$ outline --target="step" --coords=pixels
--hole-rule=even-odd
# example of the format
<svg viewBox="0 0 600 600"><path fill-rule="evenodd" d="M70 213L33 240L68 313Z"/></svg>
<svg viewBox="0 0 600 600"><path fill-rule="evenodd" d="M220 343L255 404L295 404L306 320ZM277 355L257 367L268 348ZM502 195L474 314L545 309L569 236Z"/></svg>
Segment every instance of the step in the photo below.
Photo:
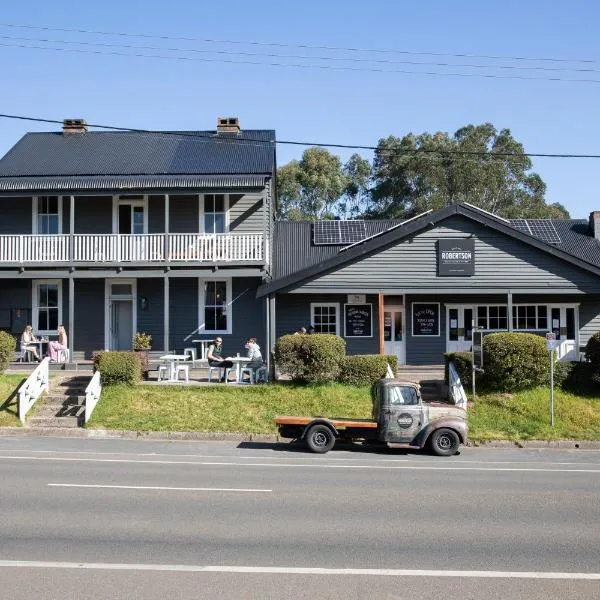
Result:
<svg viewBox="0 0 600 600"><path fill-rule="evenodd" d="M83 394L60 394L51 392L47 394L43 397L45 404L84 404L86 396Z"/></svg>
<svg viewBox="0 0 600 600"><path fill-rule="evenodd" d="M61 427L78 428L80 419L76 417L36 416L31 418L27 423L28 427Z"/></svg>

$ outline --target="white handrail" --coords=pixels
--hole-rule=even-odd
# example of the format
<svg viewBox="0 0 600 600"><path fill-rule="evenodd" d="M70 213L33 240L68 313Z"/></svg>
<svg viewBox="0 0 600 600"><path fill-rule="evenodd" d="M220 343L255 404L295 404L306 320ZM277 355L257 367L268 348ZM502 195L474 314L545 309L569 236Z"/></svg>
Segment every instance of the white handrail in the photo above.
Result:
<svg viewBox="0 0 600 600"><path fill-rule="evenodd" d="M27 413L42 394L49 389L49 364L50 360L47 356L34 370L18 390L18 412L21 423L25 423L25 418Z"/></svg>
<svg viewBox="0 0 600 600"><path fill-rule="evenodd" d="M96 406L100 398L102 388L101 384L100 371L96 371L87 387L85 391L85 423L87 423L91 417L92 413Z"/></svg>

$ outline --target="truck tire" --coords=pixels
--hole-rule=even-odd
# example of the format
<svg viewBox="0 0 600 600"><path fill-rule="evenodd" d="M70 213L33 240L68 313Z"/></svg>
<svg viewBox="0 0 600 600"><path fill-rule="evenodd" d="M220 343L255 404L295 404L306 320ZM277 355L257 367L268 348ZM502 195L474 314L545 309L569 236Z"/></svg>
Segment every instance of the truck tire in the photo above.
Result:
<svg viewBox="0 0 600 600"><path fill-rule="evenodd" d="M333 431L326 425L318 423L309 428L305 436L305 438L308 448L315 453L325 453L332 449L335 443L335 437Z"/></svg>
<svg viewBox="0 0 600 600"><path fill-rule="evenodd" d="M432 452L439 456L451 456L457 453L460 445L460 439L458 435L454 430L446 428L441 428L434 431L429 438L429 445Z"/></svg>

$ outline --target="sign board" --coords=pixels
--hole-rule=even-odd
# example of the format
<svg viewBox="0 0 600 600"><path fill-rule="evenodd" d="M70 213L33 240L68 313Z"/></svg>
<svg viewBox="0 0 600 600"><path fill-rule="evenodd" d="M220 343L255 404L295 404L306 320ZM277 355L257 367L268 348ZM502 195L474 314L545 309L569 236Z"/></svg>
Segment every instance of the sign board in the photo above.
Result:
<svg viewBox="0 0 600 600"><path fill-rule="evenodd" d="M345 314L345 337L373 337L372 316L372 304L344 304Z"/></svg>
<svg viewBox="0 0 600 600"><path fill-rule="evenodd" d="M474 239L455 238L457 239L448 239L438 240L438 276L445 277L466 277L474 275L475 257Z"/></svg>
<svg viewBox="0 0 600 600"><path fill-rule="evenodd" d="M451 398L456 406L466 409L467 407L467 398L461 381L457 371L453 362L451 360L448 365L449 369L449 390Z"/></svg>
<svg viewBox="0 0 600 600"><path fill-rule="evenodd" d="M553 332L547 332L545 336L547 341L551 341L556 340L556 334Z"/></svg>
<svg viewBox="0 0 600 600"><path fill-rule="evenodd" d="M483 367L483 330L475 328L472 333L473 337L473 343L472 347L473 353L473 363L475 367L482 369Z"/></svg>
<svg viewBox="0 0 600 600"><path fill-rule="evenodd" d="M412 303L412 336L440 336L440 307L439 303Z"/></svg>
<svg viewBox="0 0 600 600"><path fill-rule="evenodd" d="M348 294L347 299L348 304L365 304L366 302L366 295L364 294Z"/></svg>
<svg viewBox="0 0 600 600"><path fill-rule="evenodd" d="M547 350L550 352L554 350L560 346L560 340L552 339L547 339Z"/></svg>

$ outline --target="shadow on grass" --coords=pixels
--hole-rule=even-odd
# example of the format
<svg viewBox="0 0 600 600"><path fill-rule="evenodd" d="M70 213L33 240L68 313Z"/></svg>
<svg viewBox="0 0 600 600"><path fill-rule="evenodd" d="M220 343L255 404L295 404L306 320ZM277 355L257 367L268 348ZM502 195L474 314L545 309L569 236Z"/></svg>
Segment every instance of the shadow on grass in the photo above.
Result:
<svg viewBox="0 0 600 600"><path fill-rule="evenodd" d="M0 412L5 412L14 416L18 416L18 390L23 384L26 380L24 377L7 399L0 407Z"/></svg>

